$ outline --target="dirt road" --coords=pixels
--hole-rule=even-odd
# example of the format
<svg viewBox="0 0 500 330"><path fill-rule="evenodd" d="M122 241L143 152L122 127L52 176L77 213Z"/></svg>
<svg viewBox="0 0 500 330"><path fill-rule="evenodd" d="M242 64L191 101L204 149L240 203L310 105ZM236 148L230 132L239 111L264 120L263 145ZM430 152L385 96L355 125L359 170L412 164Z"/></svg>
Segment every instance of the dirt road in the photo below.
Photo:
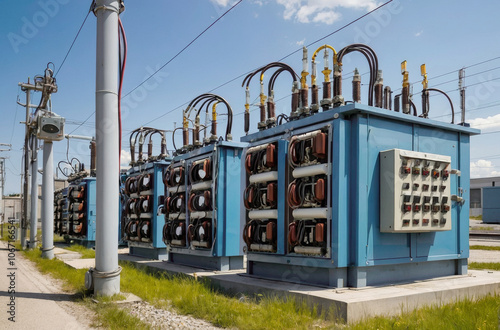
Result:
<svg viewBox="0 0 500 330"><path fill-rule="evenodd" d="M0 241L0 329L90 329L93 315L87 308L72 301L72 295L63 291L58 283L47 276L43 276L30 261L22 257L21 252L17 251L13 253L9 250L6 242Z"/></svg>

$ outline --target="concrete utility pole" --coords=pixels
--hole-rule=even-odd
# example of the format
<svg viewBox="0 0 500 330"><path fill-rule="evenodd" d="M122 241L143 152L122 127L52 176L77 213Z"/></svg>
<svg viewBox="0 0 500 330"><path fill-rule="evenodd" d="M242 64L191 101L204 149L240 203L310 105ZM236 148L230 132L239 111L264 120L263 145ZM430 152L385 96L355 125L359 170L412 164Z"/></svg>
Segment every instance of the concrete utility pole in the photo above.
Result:
<svg viewBox="0 0 500 330"><path fill-rule="evenodd" d="M53 174L54 170L53 165L53 142L45 140L43 147L43 164L42 187L42 258L49 259L54 259L54 254L53 235L54 219L53 203L54 197L54 183Z"/></svg>
<svg viewBox="0 0 500 330"><path fill-rule="evenodd" d="M43 87L30 84L30 81L28 77L28 84L22 83L17 84L21 87L22 91L26 93L26 104L21 104L19 101L18 104L26 107L25 132L24 157L24 166L23 189L23 209L21 223L21 246L23 249L26 248L26 232L28 225L28 211L29 172L29 165L30 161L29 148L29 140L32 133L29 125L30 113L30 108L37 108L38 106L30 104L30 94L31 90L42 91Z"/></svg>
<svg viewBox="0 0 500 330"><path fill-rule="evenodd" d="M96 141L97 145L96 184L96 256L95 260L96 264L93 274L94 294L108 296L120 293L120 273L121 269L118 264L118 232L119 210L119 158L118 105L118 17L120 10L120 2L116 0L97 0L93 10L97 20L96 65Z"/></svg>
<svg viewBox="0 0 500 330"><path fill-rule="evenodd" d="M29 248L31 249L36 248L37 244L36 240L37 228L37 218L38 212L37 208L38 204L38 151L38 141L36 137L34 137L33 142L31 149L32 150L31 161L31 193L30 222L30 239Z"/></svg>

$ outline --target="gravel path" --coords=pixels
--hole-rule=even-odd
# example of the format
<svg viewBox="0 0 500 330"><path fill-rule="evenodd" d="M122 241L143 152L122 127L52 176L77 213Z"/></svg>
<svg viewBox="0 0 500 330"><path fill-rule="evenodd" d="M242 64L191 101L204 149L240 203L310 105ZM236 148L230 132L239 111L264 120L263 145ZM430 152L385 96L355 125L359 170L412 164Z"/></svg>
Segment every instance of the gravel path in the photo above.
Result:
<svg viewBox="0 0 500 330"><path fill-rule="evenodd" d="M171 311L160 309L158 309L146 302L140 302L126 305L125 308L129 309L131 315L138 317L140 320L149 324L155 329L220 329L205 321L188 316L181 315Z"/></svg>

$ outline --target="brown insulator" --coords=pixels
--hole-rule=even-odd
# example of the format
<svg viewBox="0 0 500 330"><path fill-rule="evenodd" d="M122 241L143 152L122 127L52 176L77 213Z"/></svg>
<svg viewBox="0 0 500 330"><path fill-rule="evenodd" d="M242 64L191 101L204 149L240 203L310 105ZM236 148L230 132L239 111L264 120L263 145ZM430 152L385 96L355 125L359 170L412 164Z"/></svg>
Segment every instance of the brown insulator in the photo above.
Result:
<svg viewBox="0 0 500 330"><path fill-rule="evenodd" d="M311 104L314 105L318 105L319 103L318 97L318 93L319 89L318 89L317 85L313 85L311 89Z"/></svg>
<svg viewBox="0 0 500 330"><path fill-rule="evenodd" d="M342 77L341 73L339 73L334 75L334 84L333 88L334 92L334 96L338 96L342 95Z"/></svg>
<svg viewBox="0 0 500 330"><path fill-rule="evenodd" d="M199 126L197 125L195 125L193 131L193 144L195 144L195 145L199 142L200 138Z"/></svg>
<svg viewBox="0 0 500 330"><path fill-rule="evenodd" d="M261 122L265 123L266 119L266 110L265 105L262 104L259 106L260 110L260 122Z"/></svg>
<svg viewBox="0 0 500 330"><path fill-rule="evenodd" d="M299 93L297 92L293 92L292 94L291 107L291 111L292 113L296 113L299 106Z"/></svg>
<svg viewBox="0 0 500 330"><path fill-rule="evenodd" d="M331 95L332 91L331 83L330 81L328 82L323 82L323 99L331 99Z"/></svg>
<svg viewBox="0 0 500 330"><path fill-rule="evenodd" d="M410 112L409 91L409 87L403 87L402 92L402 112L406 114L409 114Z"/></svg>
<svg viewBox="0 0 500 330"><path fill-rule="evenodd" d="M272 101L268 100L267 103L267 109L268 117L269 119L274 118L275 118L275 103Z"/></svg>
<svg viewBox="0 0 500 330"><path fill-rule="evenodd" d="M166 142L165 138L162 138L161 143L161 156L166 156L167 152L167 149Z"/></svg>
<svg viewBox="0 0 500 330"><path fill-rule="evenodd" d="M214 121L212 121L211 130L212 137L213 136L217 136L217 123L214 119Z"/></svg>
<svg viewBox="0 0 500 330"><path fill-rule="evenodd" d="M151 140L150 140L148 144L148 158L152 157L153 151L153 144Z"/></svg>
<svg viewBox="0 0 500 330"><path fill-rule="evenodd" d="M250 125L250 114L249 112L245 112L244 115L244 126L245 134L248 134Z"/></svg>
<svg viewBox="0 0 500 330"><path fill-rule="evenodd" d="M375 84L374 88L375 94L375 107L383 108L383 84Z"/></svg>
<svg viewBox="0 0 500 330"><path fill-rule="evenodd" d="M308 90L307 88L304 88L300 89L300 95L301 107L305 108L308 107Z"/></svg>
<svg viewBox="0 0 500 330"><path fill-rule="evenodd" d="M391 93L392 95L391 89L389 86L385 86L387 87L384 87L384 100L383 105L384 109L392 110L392 102Z"/></svg>
<svg viewBox="0 0 500 330"><path fill-rule="evenodd" d="M400 102L401 94L399 94L394 97L394 111L396 112L400 112Z"/></svg>
<svg viewBox="0 0 500 330"><path fill-rule="evenodd" d="M359 80L353 80L352 83L352 92L353 102L359 103L361 100L361 81Z"/></svg>
<svg viewBox="0 0 500 330"><path fill-rule="evenodd" d="M91 173L95 171L96 169L96 142L97 141L93 140L90 143L90 169ZM133 147L131 145L131 154L132 160L134 157L133 153L132 151Z"/></svg>
<svg viewBox="0 0 500 330"><path fill-rule="evenodd" d="M138 160L140 163L143 159L143 144L139 143L139 150Z"/></svg>
<svg viewBox="0 0 500 330"><path fill-rule="evenodd" d="M189 132L187 128L186 128L184 129L183 130L183 145L186 146L189 144Z"/></svg>

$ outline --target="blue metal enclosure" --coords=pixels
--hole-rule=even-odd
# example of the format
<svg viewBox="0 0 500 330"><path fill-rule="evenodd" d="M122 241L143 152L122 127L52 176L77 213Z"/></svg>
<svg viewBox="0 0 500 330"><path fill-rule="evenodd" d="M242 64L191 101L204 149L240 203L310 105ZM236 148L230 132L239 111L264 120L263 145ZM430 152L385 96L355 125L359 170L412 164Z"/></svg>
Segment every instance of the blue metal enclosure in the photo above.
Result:
<svg viewBox="0 0 500 330"><path fill-rule="evenodd" d="M154 161L135 166L128 170L124 188L126 199L124 210L124 240L128 243L129 249L129 254L148 258L161 260L167 257L166 247L162 240L162 229L164 224L164 220L162 212L164 185L162 179L163 169L169 165L169 161Z"/></svg>
<svg viewBox="0 0 500 330"><path fill-rule="evenodd" d="M167 245L169 262L210 269L225 270L243 268L242 244L240 239L242 227L242 220L239 215L241 202L240 193L241 157L244 144L231 142L220 141L174 157L170 167L164 171L165 193L164 209L166 222L163 231L163 240Z"/></svg>
<svg viewBox="0 0 500 330"><path fill-rule="evenodd" d="M483 222L488 223L500 223L500 187L483 187L482 190L482 218Z"/></svg>
<svg viewBox="0 0 500 330"><path fill-rule="evenodd" d="M75 242L85 246L90 247L95 245L96 219L96 181L95 177L86 177L84 178L78 178L71 181L67 189L66 200L59 202L62 208L61 219L58 223L57 234L64 235L66 242Z"/></svg>
<svg viewBox="0 0 500 330"><path fill-rule="evenodd" d="M246 224L243 233L248 262L247 271L251 275L288 281L338 287L360 287L467 273L469 218L469 135L479 134L478 130L353 103L245 136L240 140L250 143L243 156L247 174L242 176L242 189L245 206L240 213ZM398 164L391 169L381 168L381 153L402 149ZM384 230L380 226L387 221L392 221L403 229ZM380 186L389 180L398 192L387 197L391 192ZM380 216L390 207L395 210L395 218L389 220Z"/></svg>

